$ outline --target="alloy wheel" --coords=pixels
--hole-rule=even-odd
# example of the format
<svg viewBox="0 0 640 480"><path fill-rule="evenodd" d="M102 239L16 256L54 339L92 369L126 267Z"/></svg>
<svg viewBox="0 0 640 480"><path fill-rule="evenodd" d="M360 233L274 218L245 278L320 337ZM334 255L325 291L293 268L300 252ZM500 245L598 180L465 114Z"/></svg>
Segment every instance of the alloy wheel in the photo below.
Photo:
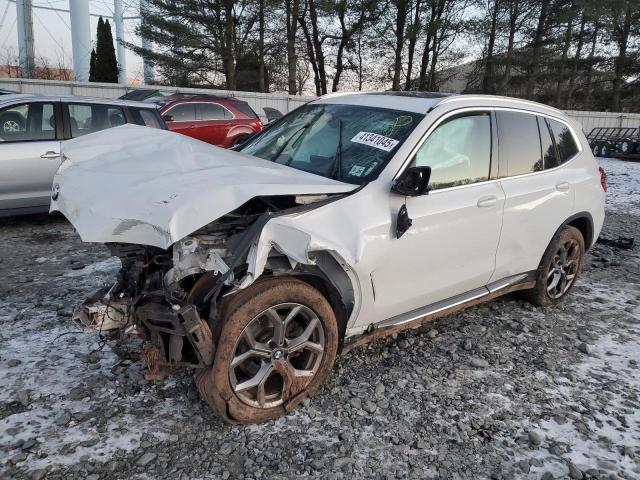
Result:
<svg viewBox="0 0 640 480"><path fill-rule="evenodd" d="M2 130L5 132L18 132L20 131L20 127L18 123L16 121L12 120L7 120L2 123Z"/></svg>
<svg viewBox="0 0 640 480"><path fill-rule="evenodd" d="M558 299L564 295L569 289L573 283L578 272L580 257L580 247L578 243L575 239L570 239L561 245L554 256L547 273L547 292L550 297L554 299Z"/></svg>
<svg viewBox="0 0 640 480"><path fill-rule="evenodd" d="M313 310L299 303L283 303L268 308L256 316L246 325L236 343L233 358L229 365L229 378L231 386L238 397L248 405L259 408L272 408L282 404L291 391L300 391L311 381L321 365L324 353L324 342L325 336L322 323Z"/></svg>

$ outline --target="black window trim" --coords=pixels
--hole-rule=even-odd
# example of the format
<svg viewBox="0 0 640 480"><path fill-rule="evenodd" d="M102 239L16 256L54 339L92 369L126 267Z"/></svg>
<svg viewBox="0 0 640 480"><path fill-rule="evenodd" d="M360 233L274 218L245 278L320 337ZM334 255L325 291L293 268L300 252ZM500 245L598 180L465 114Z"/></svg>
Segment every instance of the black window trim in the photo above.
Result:
<svg viewBox="0 0 640 480"><path fill-rule="evenodd" d="M56 124L55 133L55 138L51 139L16 140L0 141L0 145L6 144L29 143L42 142L63 141L63 125L61 109L61 102L58 100L53 101L49 100L42 100L30 101L26 100L24 101L20 101L7 105L3 105L0 109L1 110L12 108L27 104L53 104Z"/></svg>

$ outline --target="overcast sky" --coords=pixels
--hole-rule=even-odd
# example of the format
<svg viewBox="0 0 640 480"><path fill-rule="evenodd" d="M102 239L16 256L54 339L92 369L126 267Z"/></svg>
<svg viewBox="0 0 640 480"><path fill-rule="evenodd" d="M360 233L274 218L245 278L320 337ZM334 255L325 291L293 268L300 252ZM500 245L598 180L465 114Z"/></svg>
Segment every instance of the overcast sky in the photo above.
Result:
<svg viewBox="0 0 640 480"><path fill-rule="evenodd" d="M62 56L66 57L66 64L72 68L72 52L69 14L38 8L39 6L69 10L69 0L33 0L33 15L34 47L36 57L42 56L48 58L53 66L57 66L58 59ZM14 1L8 0L0 0L0 61L4 62L6 51L12 48L17 54L16 5ZM126 59L127 75L129 79L142 79L142 61L138 56L127 50ZM113 0L89 0L90 13L107 17L113 16ZM134 32L140 21L133 19L125 20L125 40L139 45L139 39ZM139 13L139 0L123 0L125 17L137 17ZM95 45L98 16L90 16L92 39ZM115 28L112 22L112 32L115 38Z"/></svg>

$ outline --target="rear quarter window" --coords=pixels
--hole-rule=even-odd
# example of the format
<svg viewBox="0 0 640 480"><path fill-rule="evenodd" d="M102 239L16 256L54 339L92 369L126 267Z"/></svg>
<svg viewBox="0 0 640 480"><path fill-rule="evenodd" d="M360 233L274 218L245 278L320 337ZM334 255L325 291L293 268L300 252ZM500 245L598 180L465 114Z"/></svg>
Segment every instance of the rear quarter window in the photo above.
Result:
<svg viewBox="0 0 640 480"><path fill-rule="evenodd" d="M244 115L250 118L255 118L257 120L258 116L248 104L244 103L237 103L233 105L235 109L239 111Z"/></svg>
<svg viewBox="0 0 640 480"><path fill-rule="evenodd" d="M547 119L550 129L553 134L557 148L559 157L559 164L563 163L571 159L579 152L579 148L571 131L568 126L558 121L550 119Z"/></svg>
<svg viewBox="0 0 640 480"><path fill-rule="evenodd" d="M133 118L135 124L148 127L162 129L163 127L161 123L155 110L149 109L139 108L135 108L129 107L129 110Z"/></svg>

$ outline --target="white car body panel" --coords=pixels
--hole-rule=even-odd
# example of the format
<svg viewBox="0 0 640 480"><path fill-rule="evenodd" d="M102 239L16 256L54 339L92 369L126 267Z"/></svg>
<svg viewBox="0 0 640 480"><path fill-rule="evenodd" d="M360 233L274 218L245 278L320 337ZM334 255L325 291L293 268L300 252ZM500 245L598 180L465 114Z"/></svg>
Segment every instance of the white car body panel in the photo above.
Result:
<svg viewBox="0 0 640 480"><path fill-rule="evenodd" d="M68 141L63 144L64 160L53 181L59 197L52 199L51 211L60 211L70 220L85 242L119 242L149 245L166 248L192 232L240 206L255 196L322 194L347 192L357 187L281 165L222 149L172 132L133 125L125 125Z"/></svg>
<svg viewBox="0 0 640 480"><path fill-rule="evenodd" d="M555 231L574 214L587 211L593 221L593 242L597 237L604 219L604 198L595 161L578 126L571 123L583 150L576 158L552 170L439 190L420 197L406 198L390 191L393 181L406 166L421 139L430 133L442 116L465 109L520 109L569 121L561 112L535 103L498 97L468 96L428 99L363 94L326 96L316 102L376 106L421 112L427 115L396 152L378 178L362 188L212 146L172 133L127 125L67 142L63 149L66 158L54 181L60 188L59 198L52 202L52 210L60 210L71 221L85 241L137 243L165 248L257 196L352 193L334 201L301 213L278 215L268 221L247 256L248 271L239 288L247 287L262 274L273 251L286 255L291 263L314 264L314 252L329 251L348 275L354 289L354 303L347 326L346 336L360 334L371 325L516 275L535 271ZM414 225L399 239L395 236L397 211L405 201ZM570 184L567 192L556 189L562 181ZM494 196L496 202L480 202Z"/></svg>

